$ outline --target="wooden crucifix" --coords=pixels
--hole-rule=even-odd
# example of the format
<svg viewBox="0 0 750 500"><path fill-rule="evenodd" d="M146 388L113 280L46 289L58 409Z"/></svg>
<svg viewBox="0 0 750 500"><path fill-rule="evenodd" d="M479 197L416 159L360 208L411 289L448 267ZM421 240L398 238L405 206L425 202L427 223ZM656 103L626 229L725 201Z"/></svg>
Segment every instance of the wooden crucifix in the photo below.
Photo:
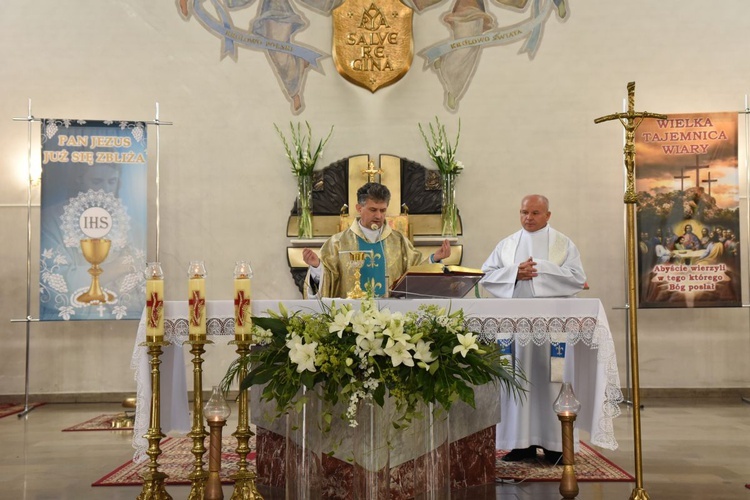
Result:
<svg viewBox="0 0 750 500"><path fill-rule="evenodd" d="M679 190L684 192L684 179L687 179L691 177L687 175L686 176L684 171L684 167L681 167L681 175L679 176L674 176L675 179L680 179L681 185L681 189Z"/></svg>

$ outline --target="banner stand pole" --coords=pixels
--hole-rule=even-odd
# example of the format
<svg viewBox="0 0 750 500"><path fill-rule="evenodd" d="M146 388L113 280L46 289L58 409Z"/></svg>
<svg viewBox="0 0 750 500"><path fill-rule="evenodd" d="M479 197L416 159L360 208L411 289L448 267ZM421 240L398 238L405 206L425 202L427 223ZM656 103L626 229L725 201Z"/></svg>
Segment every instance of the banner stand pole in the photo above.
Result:
<svg viewBox="0 0 750 500"><path fill-rule="evenodd" d="M172 125L172 122L161 121L159 117L159 102L155 102L155 120L144 122L147 124L156 126L156 176L155 180L156 188L155 202L156 212L156 226L155 230L156 236L156 244L155 261L160 262L160 125Z"/></svg>
<svg viewBox="0 0 750 500"><path fill-rule="evenodd" d="M625 304L622 306L614 306L613 310L625 310L625 348L626 384L625 397L621 403L632 408L633 404L631 391L630 374L630 319L629 310L631 306L629 302L628 289L627 285L628 275L627 256L628 252L627 247L627 209L623 210L623 243L625 252L624 279L626 284L625 289ZM623 172L623 182L626 189L627 186L627 173ZM623 99L623 112L627 112L627 99ZM623 146L626 142L626 132L623 130ZM641 408L645 407L641 403Z"/></svg>
<svg viewBox="0 0 750 500"><path fill-rule="evenodd" d="M28 129L27 176L27 239L26 243L27 249L26 276L26 317L23 319L11 319L11 322L25 322L26 326L25 371L24 410L17 415L21 418L28 414L34 408L29 406L29 393L30 349L30 331L31 323L40 321L31 317L31 190L32 184L31 173L32 123L40 120L33 118L31 100L29 97L28 102L28 112L27 117L13 118L14 121L26 121L28 125Z"/></svg>
<svg viewBox="0 0 750 500"><path fill-rule="evenodd" d="M746 205L747 238L750 238L750 171L748 159L750 143L750 108L748 105L748 95L745 93L744 100L744 108L739 114L744 114L745 150L744 155L745 159L746 181L745 191ZM743 396L741 398L744 403L750 404L750 396ZM748 253L748 264L750 267L750 253ZM743 307L750 307L750 305L743 304Z"/></svg>

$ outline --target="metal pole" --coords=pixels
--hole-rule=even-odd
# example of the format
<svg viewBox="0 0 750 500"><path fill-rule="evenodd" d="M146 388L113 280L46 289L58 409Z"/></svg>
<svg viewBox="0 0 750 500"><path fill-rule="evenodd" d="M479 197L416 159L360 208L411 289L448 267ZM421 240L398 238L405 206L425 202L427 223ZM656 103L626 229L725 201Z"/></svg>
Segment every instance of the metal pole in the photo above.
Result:
<svg viewBox="0 0 750 500"><path fill-rule="evenodd" d="M745 93L744 100L744 110L740 113L744 114L745 150L744 155L745 159L746 183L745 189L746 197L746 218L747 228L746 232L747 238L750 238L750 170L748 162L748 156L750 152L748 149L750 146L750 108L748 105L748 95ZM750 404L750 397L741 397L743 402ZM750 269L750 253L747 253L748 257L748 269Z"/></svg>
<svg viewBox="0 0 750 500"><path fill-rule="evenodd" d="M155 102L155 121L145 123L151 124L156 126L156 197L155 203L156 209L156 226L155 230L156 234L156 250L155 261L160 262L160 125L172 125L172 122L168 122L160 121L159 114L159 103Z"/></svg>
<svg viewBox="0 0 750 500"><path fill-rule="evenodd" d="M624 310L626 315L625 318L625 334L626 377L626 396L621 403L632 407L633 403L631 398L630 367L630 319L629 310L631 306L629 302L629 296L627 287L628 279L627 257L628 253L627 246L627 208L623 212L623 244L625 247L625 256L624 277L626 285L625 302L624 306L620 307L614 307L613 310ZM623 179L624 187L627 187L627 177L626 172L623 172ZM623 99L623 112L627 112L627 99ZM623 145L626 141L626 134L623 130Z"/></svg>
<svg viewBox="0 0 750 500"><path fill-rule="evenodd" d="M34 321L31 316L31 210L31 182L32 124L35 120L32 114L32 107L31 100L29 97L27 117L21 118L14 118L15 121L27 121L27 140L28 144L27 157L27 239L26 285L27 283L26 298L26 318L25 316L26 330L25 371L24 410L18 414L19 419L23 417L33 409L29 405L29 387L30 355L30 332L31 322Z"/></svg>

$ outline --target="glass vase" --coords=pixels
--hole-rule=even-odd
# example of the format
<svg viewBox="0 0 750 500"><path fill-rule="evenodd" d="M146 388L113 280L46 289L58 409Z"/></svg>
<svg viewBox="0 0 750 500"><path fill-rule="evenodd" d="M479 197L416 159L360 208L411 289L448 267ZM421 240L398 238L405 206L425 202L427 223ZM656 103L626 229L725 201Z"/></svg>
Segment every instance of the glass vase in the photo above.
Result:
<svg viewBox="0 0 750 500"><path fill-rule="evenodd" d="M354 457L353 469L353 499L382 499L386 500L390 498L390 453L388 439L388 430L390 425L386 408L381 407L370 399L359 400L357 412L357 425L354 431L353 453Z"/></svg>
<svg viewBox="0 0 750 500"><path fill-rule="evenodd" d="M423 450L417 468L415 479L415 498L422 500L439 500L450 499L451 482L450 477L450 450L449 427L449 414L440 404L426 403L422 405L424 417L421 423Z"/></svg>
<svg viewBox="0 0 750 500"><path fill-rule="evenodd" d="M457 178L457 174L449 173L441 173L442 200L441 211L441 236L457 236L458 226L458 212L455 197L455 185Z"/></svg>
<svg viewBox="0 0 750 500"><path fill-rule="evenodd" d="M303 402L299 411L291 409L287 414L285 468L286 482L286 500L322 499L322 436L320 400L314 392L303 387L298 396Z"/></svg>
<svg viewBox="0 0 750 500"><path fill-rule="evenodd" d="M308 239L313 237L313 218L312 175L301 175L297 177L298 183L297 213L298 219L298 238Z"/></svg>

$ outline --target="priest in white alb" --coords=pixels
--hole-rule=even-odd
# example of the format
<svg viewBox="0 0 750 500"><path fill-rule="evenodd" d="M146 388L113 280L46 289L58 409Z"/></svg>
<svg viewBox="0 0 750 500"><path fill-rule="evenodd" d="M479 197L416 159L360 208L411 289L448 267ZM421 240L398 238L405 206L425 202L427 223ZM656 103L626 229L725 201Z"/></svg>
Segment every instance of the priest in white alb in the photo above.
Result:
<svg viewBox="0 0 750 500"><path fill-rule="evenodd" d="M528 195L522 199L520 214L521 230L500 241L481 269L485 274L481 283L488 292L500 298L572 297L584 288L586 280L578 249L569 238L549 226L550 213L548 199L540 195ZM537 447L542 449L547 460L556 463L562 450L561 428L552 407L560 389L560 381L553 382L550 346L535 346L533 342L523 346L516 342L513 346L515 363L525 374L529 382L526 396L517 402L505 392L501 397L502 421L497 427L497 449L511 450L503 460L514 461L536 457Z"/></svg>

